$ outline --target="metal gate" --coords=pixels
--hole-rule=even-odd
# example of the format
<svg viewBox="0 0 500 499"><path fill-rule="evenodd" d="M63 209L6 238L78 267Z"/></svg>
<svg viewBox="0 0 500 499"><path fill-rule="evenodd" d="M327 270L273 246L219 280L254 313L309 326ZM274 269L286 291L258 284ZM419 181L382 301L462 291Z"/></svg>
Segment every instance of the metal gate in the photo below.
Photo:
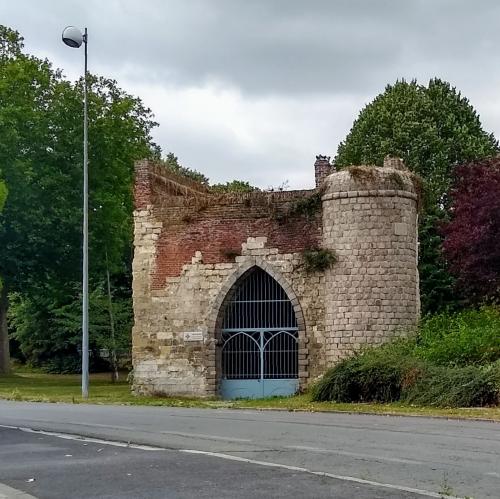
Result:
<svg viewBox="0 0 500 499"><path fill-rule="evenodd" d="M297 323L292 303L279 283L260 268L255 268L243 277L225 306L222 333L222 362L221 395L225 398L257 398L281 395L291 395L298 390L298 332Z"/></svg>

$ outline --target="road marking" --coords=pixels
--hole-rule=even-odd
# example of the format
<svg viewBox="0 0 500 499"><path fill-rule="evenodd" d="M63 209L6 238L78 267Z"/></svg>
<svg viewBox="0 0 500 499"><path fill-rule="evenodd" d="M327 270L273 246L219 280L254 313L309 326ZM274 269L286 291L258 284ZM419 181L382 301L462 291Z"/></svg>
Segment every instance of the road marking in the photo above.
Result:
<svg viewBox="0 0 500 499"><path fill-rule="evenodd" d="M495 477L500 478L500 473L494 472L487 472L483 474L487 476L491 476Z"/></svg>
<svg viewBox="0 0 500 499"><path fill-rule="evenodd" d="M38 499L34 496L26 493L20 490L12 488L4 484L0 483L0 499Z"/></svg>
<svg viewBox="0 0 500 499"><path fill-rule="evenodd" d="M294 471L307 473L312 475L325 477L377 487L414 493L424 496L442 499L443 495L431 491L398 485L390 484L368 480L350 476L339 475L331 473L311 470L306 468L245 458L228 454L213 452L190 449L179 449L179 452L210 456L228 460L269 467L279 468ZM165 451L165 448L116 441L85 437L78 435L38 430L29 428L5 425L0 424L0 428L13 429L29 433L46 435L69 440L82 441L125 448L129 448L152 451ZM24 495L14 497L14 498L27 499L37 499L32 496ZM456 496L445 496L449 499L462 499ZM1 494L0 488L0 499L4 499ZM186 434L191 436L196 434ZM11 499L7 495L6 499Z"/></svg>
<svg viewBox="0 0 500 499"><path fill-rule="evenodd" d="M133 427L115 425L111 425L94 423L73 423L71 424L77 425L93 427L99 427L113 429L118 429L123 430L134 431L137 429Z"/></svg>
<svg viewBox="0 0 500 499"><path fill-rule="evenodd" d="M285 448L300 450L304 450L313 452L324 453L328 453L364 459L370 459L374 460L392 462L406 464L412 464L423 465L424 463L420 461L408 459L379 456L370 454L358 453L330 449L320 448L305 446L285 446Z"/></svg>
<svg viewBox="0 0 500 499"><path fill-rule="evenodd" d="M162 434L179 436L191 438L195 438L211 440L220 440L232 442L251 442L251 439L247 439L232 437L227 437L216 435L203 434L193 433L180 432L168 431L161 431Z"/></svg>
<svg viewBox="0 0 500 499"><path fill-rule="evenodd" d="M262 466L278 468L294 471L307 473L312 475L325 477L372 486L413 493L428 497L442 499L443 495L435 492L405 486L390 484L368 480L350 476L339 475L331 473L311 470L306 468L287 465L283 464L264 461L260 461L222 453L185 449L183 449L179 452L204 455L228 460L248 463ZM446 495L446 499L460 499L459 497Z"/></svg>
<svg viewBox="0 0 500 499"><path fill-rule="evenodd" d="M136 444L125 442L101 439L90 437L85 437L78 435L47 431L41 430L37 430L29 428L4 425L0 425L0 428L12 429L30 433L38 434L55 437L68 440L74 440L74 441L95 443L107 445L124 448L129 448L150 451L165 451L165 448L146 445Z"/></svg>

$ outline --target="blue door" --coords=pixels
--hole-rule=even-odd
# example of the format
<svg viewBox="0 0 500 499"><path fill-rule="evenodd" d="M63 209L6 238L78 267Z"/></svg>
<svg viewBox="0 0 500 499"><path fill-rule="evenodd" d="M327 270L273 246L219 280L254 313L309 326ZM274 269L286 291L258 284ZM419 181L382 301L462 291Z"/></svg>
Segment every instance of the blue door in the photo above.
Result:
<svg viewBox="0 0 500 499"><path fill-rule="evenodd" d="M298 391L298 331L295 314L291 302L282 287L268 274L260 268L254 268L242 277L230 294L225 307L222 334L222 375L220 385L221 396L226 399L243 398L257 398L292 395Z"/></svg>

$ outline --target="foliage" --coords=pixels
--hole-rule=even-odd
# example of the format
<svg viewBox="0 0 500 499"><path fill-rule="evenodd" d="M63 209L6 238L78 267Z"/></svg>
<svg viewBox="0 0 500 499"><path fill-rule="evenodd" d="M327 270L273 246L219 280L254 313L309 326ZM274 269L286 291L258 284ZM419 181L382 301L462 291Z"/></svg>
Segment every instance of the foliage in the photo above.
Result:
<svg viewBox="0 0 500 499"><path fill-rule="evenodd" d="M71 343L71 355L77 355L75 343L62 335L54 318L54 310L76 299L74 287L81 277L82 167L83 110L82 106L83 78L72 85L49 62L24 53L22 37L16 32L0 25L0 165L9 189L9 195L0 219L0 271L7 291L20 293L30 311L31 320L29 326L35 341L30 353L35 359L64 350ZM93 289L97 288L108 267L116 281L129 283L132 246L132 189L135 159L159 156L159 148L152 142L151 131L156 124L150 111L139 100L120 89L115 81L89 74L89 246L90 278ZM28 324L13 322L17 326L27 328Z"/></svg>
<svg viewBox="0 0 500 499"><path fill-rule="evenodd" d="M6 26L0 24L0 61L4 61L8 59L14 58L21 55L21 51L23 47L23 40L17 31L13 30Z"/></svg>
<svg viewBox="0 0 500 499"><path fill-rule="evenodd" d="M183 166L179 163L178 157L171 152L169 152L166 157L161 160L160 163L172 172L190 179L200 183L204 185L208 186L209 180L205 175L197 171L187 167Z"/></svg>
<svg viewBox="0 0 500 499"><path fill-rule="evenodd" d="M159 161L160 163L172 172L200 183L205 186L209 186L209 177L198 171L184 166L180 164L178 157L171 152L169 152L166 157ZM256 191L259 188L253 187L248 181L234 180L229 182L210 185L210 189L214 192L219 193L244 193Z"/></svg>
<svg viewBox="0 0 500 499"><path fill-rule="evenodd" d="M381 347L366 351L341 362L326 373L313 389L312 398L316 401L354 402L378 402L387 403L397 401L413 404L441 407L473 407L500 404L500 361L484 366L476 366L454 367L436 366L407 354L394 355L390 347Z"/></svg>
<svg viewBox="0 0 500 499"><path fill-rule="evenodd" d="M81 369L80 351L81 337L81 298L76 287L72 296L66 298L63 303L55 300L53 292L48 292L45 299L42 292L28 297L16 293L11 295L11 305L9 313L9 319L14 331L13 338L17 343L25 361L34 366L42 367L48 372L56 372L60 373L77 372ZM95 369L104 366L100 353L104 349L110 351L112 344L109 328L108 300L102 286L97 286L89 294L89 349L92 353L91 358L91 367ZM124 289L113 299L113 309L115 321L115 343L118 351L128 352L130 348L130 334L132 321L130 296Z"/></svg>
<svg viewBox="0 0 500 499"><path fill-rule="evenodd" d="M409 168L420 175L426 181L428 190L432 200L440 199L449 187L453 165L466 161L494 154L498 149L498 144L494 137L483 130L479 117L467 99L448 83L436 78L430 80L427 87L419 84L415 81L409 83L403 80L387 86L384 92L377 97L361 111L348 136L339 146L335 160L336 167L367 164L382 165L385 156L389 155L401 157Z"/></svg>
<svg viewBox="0 0 500 499"><path fill-rule="evenodd" d="M336 262L336 258L335 254L332 250L326 249L315 248L311 249L304 250L302 254L304 262L304 267L306 272L324 271Z"/></svg>
<svg viewBox="0 0 500 499"><path fill-rule="evenodd" d="M419 262L421 308L424 315L432 314L441 311L452 311L458 308L460 301L455 285L455 279L448 269L448 265L443 253L441 227L448 217L445 211L437 207L433 209L428 208L426 215L422 218L419 228L419 236L420 242L418 255Z"/></svg>
<svg viewBox="0 0 500 499"><path fill-rule="evenodd" d="M500 360L495 363L485 366L450 367L436 366L429 366L415 382L407 388L403 396L403 400L408 403L422 405L428 405L440 407L476 407L500 404Z"/></svg>
<svg viewBox="0 0 500 499"><path fill-rule="evenodd" d="M1 220L0 272L4 275L9 290L25 290L42 280L53 280L62 286L79 278L81 253L82 181L82 80L73 85L63 79L59 71L53 69L48 62L21 53L0 63L0 161L10 192ZM104 251L107 250L112 271L122 271L130 248L132 199L133 160L155 154L155 146L151 143L150 131L154 124L150 111L137 99L125 93L111 80L90 76L89 113L89 184L91 272L103 272Z"/></svg>
<svg viewBox="0 0 500 499"><path fill-rule="evenodd" d="M4 206L5 200L6 200L8 191L7 190L6 184L0 178L0 212L1 212ZM0 275L0 292L2 289L3 285L2 280Z"/></svg>
<svg viewBox="0 0 500 499"><path fill-rule="evenodd" d="M253 192L259 190L259 189L253 186L249 182L238 180L234 180L229 182L224 183L214 184L210 186L213 191L221 193L246 193Z"/></svg>
<svg viewBox="0 0 500 499"><path fill-rule="evenodd" d="M420 362L408 358L409 346L406 341L400 341L377 348L366 350L359 354L340 362L326 373L320 381L312 388L312 400L319 401L354 402L390 402L399 400L402 392L402 386L405 373L411 370L417 371L421 369Z"/></svg>
<svg viewBox="0 0 500 499"><path fill-rule="evenodd" d="M443 245L444 253L457 282L457 287L469 303L476 303L486 300L499 300L500 294L500 158L492 158L488 160L479 161L457 167L455 171L455 183L450 193L451 207L451 220L444 225L442 232L445 237Z"/></svg>
<svg viewBox="0 0 500 499"><path fill-rule="evenodd" d="M0 179L0 211L3 209L7 195L8 191L5 182Z"/></svg>
<svg viewBox="0 0 500 499"><path fill-rule="evenodd" d="M417 346L415 351L416 355L438 365L451 365L464 366L474 364L486 364L500 359L500 312L497 307L485 306L478 310L465 310L454 314L444 313L424 318L420 326Z"/></svg>
<svg viewBox="0 0 500 499"><path fill-rule="evenodd" d="M288 211L288 216L304 216L307 218L312 218L321 210L322 206L322 195L324 194L323 189L311 195L301 198L295 201L290 207Z"/></svg>
<svg viewBox="0 0 500 499"><path fill-rule="evenodd" d="M492 307L484 307L479 310L471 310L453 314L441 314L423 321L418 335L388 343L379 347L366 349L350 358L344 360L328 371L313 389L312 396L315 401L358 402L386 402L402 401L406 403L444 407L465 407L500 404L500 312Z"/></svg>
<svg viewBox="0 0 500 499"><path fill-rule="evenodd" d="M447 201L446 194L451 184L453 165L495 154L498 150L498 144L494 136L483 130L479 117L467 99L448 83L437 78L430 80L428 86L421 85L414 81L409 83L403 80L389 86L361 111L346 139L339 146L334 164L337 168L365 164L382 165L385 155L401 157L410 170L422 177L424 184L423 212L421 218L421 241L420 268L423 311L429 312L456 305L456 297L453 291L453 281L440 254L441 238L436 223L447 216Z"/></svg>

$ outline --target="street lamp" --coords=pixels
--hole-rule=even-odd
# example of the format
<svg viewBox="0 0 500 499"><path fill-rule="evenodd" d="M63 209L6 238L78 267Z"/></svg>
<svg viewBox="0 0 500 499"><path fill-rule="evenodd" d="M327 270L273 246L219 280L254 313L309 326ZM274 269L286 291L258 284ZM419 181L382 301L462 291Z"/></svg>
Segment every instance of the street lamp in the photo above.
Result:
<svg viewBox="0 0 500 499"><path fill-rule="evenodd" d="M68 46L72 48L79 48L84 42L84 126L83 149L84 154L83 163L83 267L82 271L83 275L83 292L82 315L82 398L88 398L89 382L89 343L88 320L88 127L87 104L87 44L88 40L87 29L86 27L83 34L79 28L72 26L68 26L63 30L62 37L62 41Z"/></svg>

